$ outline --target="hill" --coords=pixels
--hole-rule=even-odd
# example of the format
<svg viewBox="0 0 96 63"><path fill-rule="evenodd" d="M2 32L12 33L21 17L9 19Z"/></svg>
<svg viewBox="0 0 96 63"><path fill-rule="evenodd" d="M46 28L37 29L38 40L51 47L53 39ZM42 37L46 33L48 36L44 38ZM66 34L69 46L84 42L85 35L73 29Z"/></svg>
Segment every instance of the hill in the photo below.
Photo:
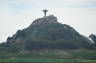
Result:
<svg viewBox="0 0 96 63"><path fill-rule="evenodd" d="M96 63L96 42L94 41L95 39L95 35L90 35L91 41L86 37L82 35L73 28L70 26L66 24L63 24L59 23L56 17L52 15L50 15L48 16L34 20L30 26L22 30L18 30L12 37L8 37L6 42L0 44L0 62L3 63L46 63L44 62L50 63L54 63L52 62L59 63ZM93 39L94 43L92 41Z"/></svg>
<svg viewBox="0 0 96 63"><path fill-rule="evenodd" d="M47 16L42 18L39 18L33 21L33 22L29 27L22 30L18 30L12 37L8 37L7 40L7 42L1 44L0 46L0 50L3 51L10 52L14 52L18 53L22 51L23 50L29 50L27 51L38 50L45 49L49 50L53 50L57 49L62 50L75 49L79 49L83 48L87 49L90 48L91 43L92 44L90 40L86 37L80 34L74 29L70 26L66 24L62 24L58 22L56 17L52 15Z"/></svg>

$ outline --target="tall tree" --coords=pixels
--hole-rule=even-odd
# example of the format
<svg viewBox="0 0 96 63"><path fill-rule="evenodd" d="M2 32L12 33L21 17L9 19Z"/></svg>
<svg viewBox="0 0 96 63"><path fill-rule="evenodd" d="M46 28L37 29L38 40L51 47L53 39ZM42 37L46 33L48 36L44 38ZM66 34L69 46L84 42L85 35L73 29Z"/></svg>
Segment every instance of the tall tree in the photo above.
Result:
<svg viewBox="0 0 96 63"><path fill-rule="evenodd" d="M91 34L90 36L89 34L89 38L91 38L96 44L96 35L95 34Z"/></svg>

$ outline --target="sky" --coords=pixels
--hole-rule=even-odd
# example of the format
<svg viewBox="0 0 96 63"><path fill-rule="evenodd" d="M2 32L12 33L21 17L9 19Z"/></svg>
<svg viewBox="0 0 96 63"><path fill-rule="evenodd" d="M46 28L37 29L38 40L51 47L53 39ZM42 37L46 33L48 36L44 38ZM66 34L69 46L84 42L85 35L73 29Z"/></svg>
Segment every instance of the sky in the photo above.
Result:
<svg viewBox="0 0 96 63"><path fill-rule="evenodd" d="M42 10L44 9L48 9L48 14L46 15L53 15L57 17L58 18L58 22L62 23L63 24L67 24L69 25L79 32L79 33L88 37L91 33L96 34L96 28L95 30L96 24L96 0L0 0L0 43L6 41L7 37L11 36L16 33L17 30L21 30L28 27L34 20L38 18L42 18L43 17L43 13Z"/></svg>

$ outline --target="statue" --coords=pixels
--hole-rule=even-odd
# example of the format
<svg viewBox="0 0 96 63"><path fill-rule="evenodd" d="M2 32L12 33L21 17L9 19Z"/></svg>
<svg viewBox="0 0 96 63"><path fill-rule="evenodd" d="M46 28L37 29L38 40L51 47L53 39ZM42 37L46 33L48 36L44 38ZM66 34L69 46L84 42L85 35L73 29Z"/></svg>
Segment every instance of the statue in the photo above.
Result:
<svg viewBox="0 0 96 63"><path fill-rule="evenodd" d="M46 15L48 11L49 10L44 9L43 11L44 13L44 17L46 17Z"/></svg>

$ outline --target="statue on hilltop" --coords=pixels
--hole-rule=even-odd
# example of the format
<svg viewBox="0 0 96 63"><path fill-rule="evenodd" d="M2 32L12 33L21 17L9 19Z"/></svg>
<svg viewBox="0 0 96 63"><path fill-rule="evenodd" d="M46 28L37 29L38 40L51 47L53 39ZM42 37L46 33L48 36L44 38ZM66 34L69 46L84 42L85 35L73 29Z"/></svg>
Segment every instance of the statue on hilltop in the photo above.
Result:
<svg viewBox="0 0 96 63"><path fill-rule="evenodd" d="M45 9L43 10L44 14L44 17L46 17L46 15L48 11L49 10Z"/></svg>

